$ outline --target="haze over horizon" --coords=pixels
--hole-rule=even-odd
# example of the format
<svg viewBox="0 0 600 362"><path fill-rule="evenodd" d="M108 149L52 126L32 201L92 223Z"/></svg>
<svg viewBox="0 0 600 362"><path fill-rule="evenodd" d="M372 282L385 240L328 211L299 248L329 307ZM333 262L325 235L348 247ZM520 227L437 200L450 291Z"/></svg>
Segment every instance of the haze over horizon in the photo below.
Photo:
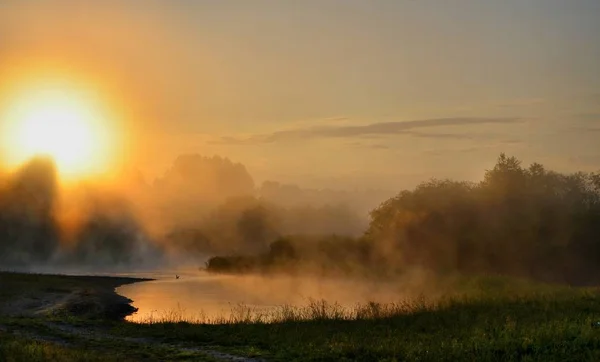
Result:
<svg viewBox="0 0 600 362"><path fill-rule="evenodd" d="M221 360L235 361L514 360L600 360L600 0L0 0L0 361Z"/></svg>
<svg viewBox="0 0 600 362"><path fill-rule="evenodd" d="M0 72L3 76L2 94L9 94L13 85L32 73L67 75L92 88L100 88L123 109L129 148L120 155L151 179L163 174L179 154L219 155L244 164L257 181L274 180L308 187L401 189L433 176L478 180L500 152L512 153L527 162L535 160L562 171L599 169L600 151L597 140L600 132L600 45L595 38L600 31L600 3L594 0L458 1L451 5L428 1L310 1L296 2L262 1L145 2L143 7L136 1L107 1L82 4L76 1L5 1L0 4Z"/></svg>

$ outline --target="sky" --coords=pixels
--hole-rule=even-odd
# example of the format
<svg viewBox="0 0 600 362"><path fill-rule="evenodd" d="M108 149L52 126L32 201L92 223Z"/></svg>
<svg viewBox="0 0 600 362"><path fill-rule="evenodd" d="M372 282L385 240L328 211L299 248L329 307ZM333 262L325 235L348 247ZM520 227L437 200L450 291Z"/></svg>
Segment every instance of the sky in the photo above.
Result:
<svg viewBox="0 0 600 362"><path fill-rule="evenodd" d="M478 180L502 151L528 162L538 161L558 171L600 171L600 0L459 0L451 1L409 0L315 0L293 1L271 0L209 0L205 1L111 0L93 2L29 0L0 0L0 82L39 72L69 74L103 90L121 110L130 147L122 154L149 178L162 174L179 154L222 155L244 164L257 181L276 180L311 187L400 189L434 176Z"/></svg>

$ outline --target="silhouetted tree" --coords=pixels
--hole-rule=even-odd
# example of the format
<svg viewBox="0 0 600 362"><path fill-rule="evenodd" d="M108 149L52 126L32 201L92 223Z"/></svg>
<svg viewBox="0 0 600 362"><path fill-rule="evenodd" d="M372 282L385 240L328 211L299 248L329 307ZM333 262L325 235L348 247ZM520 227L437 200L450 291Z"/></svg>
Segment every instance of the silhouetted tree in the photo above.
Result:
<svg viewBox="0 0 600 362"><path fill-rule="evenodd" d="M425 266L438 271L487 272L506 273L554 281L589 282L600 278L600 191L598 174L580 173L565 175L546 170L542 165L535 163L524 169L518 159L501 154L494 168L485 172L483 181L478 184L433 180L422 184L412 191L404 191L396 197L386 201L371 213L371 223L366 235L376 252L374 257L380 262L385 261L389 264Z"/></svg>
<svg viewBox="0 0 600 362"><path fill-rule="evenodd" d="M52 257L59 245L59 235L54 213L57 189L56 172L55 166L51 159L38 157L25 164L7 184L7 188L0 193L0 263L19 265L46 262Z"/></svg>

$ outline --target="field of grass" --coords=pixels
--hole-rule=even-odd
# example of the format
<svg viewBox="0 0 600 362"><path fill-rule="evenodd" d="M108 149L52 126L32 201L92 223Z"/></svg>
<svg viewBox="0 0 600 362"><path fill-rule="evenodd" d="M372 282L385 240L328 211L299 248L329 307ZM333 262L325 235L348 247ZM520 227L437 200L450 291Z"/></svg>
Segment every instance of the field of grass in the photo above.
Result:
<svg viewBox="0 0 600 362"><path fill-rule="evenodd" d="M88 351L84 349L73 349L64 347L48 342L43 342L19 338L5 334L1 334L0 347L0 360L8 362L21 362L70 361L107 361L109 362L116 361L124 359L114 355L99 353L96 351Z"/></svg>
<svg viewBox="0 0 600 362"><path fill-rule="evenodd" d="M235 360L234 356L246 357L246 361L256 360L279 361L574 361L600 361L600 291L596 288L570 288L495 277L460 279L456 286L456 292L444 298L433 300L424 299L387 304L367 304L348 309L322 301L314 301L306 307L298 308L283 306L266 313L239 306L227 318L202 320L197 323L182 322L176 311L143 324L86 319L88 317L48 316L0 317L0 361L41 360L61 361L110 360L119 356L121 360Z"/></svg>

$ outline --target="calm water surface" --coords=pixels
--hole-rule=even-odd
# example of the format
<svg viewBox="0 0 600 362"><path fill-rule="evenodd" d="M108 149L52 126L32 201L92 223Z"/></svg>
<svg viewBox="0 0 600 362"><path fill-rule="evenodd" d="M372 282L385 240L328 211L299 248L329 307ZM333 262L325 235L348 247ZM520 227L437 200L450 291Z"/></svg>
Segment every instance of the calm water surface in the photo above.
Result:
<svg viewBox="0 0 600 362"><path fill-rule="evenodd" d="M133 305L139 309L137 313L127 318L132 321L143 322L168 316L192 320L213 319L217 317L229 317L233 309L242 305L256 309L272 309L282 305L303 306L311 299L322 299L348 307L369 301L389 302L404 299L406 289L396 283L392 284L358 282L349 280L306 277L277 276L273 277L216 275L193 269L187 270L139 273L129 274L134 276L152 278L157 280L126 285L117 288L118 293L133 300ZM179 279L174 278L177 273Z"/></svg>

